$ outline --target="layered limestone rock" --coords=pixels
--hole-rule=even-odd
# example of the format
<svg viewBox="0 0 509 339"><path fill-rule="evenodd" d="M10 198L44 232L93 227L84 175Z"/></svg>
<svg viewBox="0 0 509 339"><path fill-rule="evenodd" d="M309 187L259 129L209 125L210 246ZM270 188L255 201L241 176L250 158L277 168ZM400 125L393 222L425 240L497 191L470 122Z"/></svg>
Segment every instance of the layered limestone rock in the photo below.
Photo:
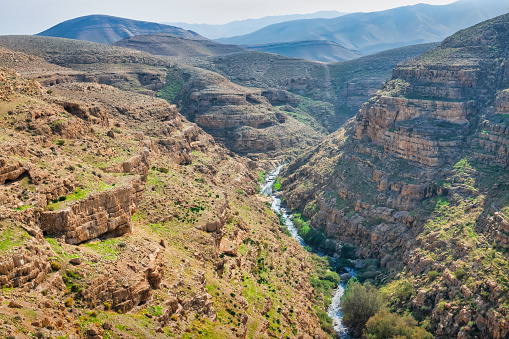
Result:
<svg viewBox="0 0 509 339"><path fill-rule="evenodd" d="M495 102L492 114L486 115L485 120L480 123L479 130L473 142L477 147L474 154L477 160L488 165L506 168L509 166L509 129L506 121L509 116L509 90L503 90L498 93Z"/></svg>
<svg viewBox="0 0 509 339"><path fill-rule="evenodd" d="M383 83L386 79L382 78L355 78L348 82L349 83L344 84L338 97L338 104L347 106L352 107L360 107L374 95L382 87Z"/></svg>
<svg viewBox="0 0 509 339"><path fill-rule="evenodd" d="M80 118L92 124L96 124L106 128L109 124L108 118L104 108L102 107L95 106L83 104L84 103L74 102L60 101L56 100L56 103L63 107L67 112Z"/></svg>
<svg viewBox="0 0 509 339"><path fill-rule="evenodd" d="M49 261L50 257L55 255L47 244L34 238L30 238L26 245L20 248L14 249L12 253L2 255L0 259L0 285L9 288L15 287L20 288L32 289L41 284L46 277L51 271L51 266Z"/></svg>
<svg viewBox="0 0 509 339"><path fill-rule="evenodd" d="M285 113L274 108L272 104L298 105L300 101L295 95L283 90L256 90L234 84L227 79L210 72L201 71L197 72L182 68L182 77L188 79L183 85L177 97L185 115L189 120L195 122L215 139L234 152L253 155L266 153L275 154L280 154L289 148L301 148L308 144L316 142L319 135L313 128L288 117Z"/></svg>
<svg viewBox="0 0 509 339"><path fill-rule="evenodd" d="M108 168L104 169L105 172L122 173L130 173L137 174L141 176L147 175L151 164L150 159L151 152L149 148L145 147L137 155Z"/></svg>
<svg viewBox="0 0 509 339"><path fill-rule="evenodd" d="M26 165L20 162L19 161L13 164L9 164L6 158L0 158L0 184L5 184L6 182L13 181L17 180L18 178L29 170Z"/></svg>
<svg viewBox="0 0 509 339"><path fill-rule="evenodd" d="M458 154L469 125L468 117L476 112L476 101L454 102L433 100L413 99L398 97L387 97L382 95L365 104L356 118L355 135L357 139L367 138L377 144L383 146L387 153L424 165L436 167L453 158Z"/></svg>
<svg viewBox="0 0 509 339"><path fill-rule="evenodd" d="M122 185L103 192L96 193L73 204L60 211L47 211L42 213L41 218L41 230L48 235L63 235L67 243L72 244L78 244L88 240L94 239L105 234L120 235L131 231L131 219L141 198L144 188L142 183L140 177L136 177Z"/></svg>

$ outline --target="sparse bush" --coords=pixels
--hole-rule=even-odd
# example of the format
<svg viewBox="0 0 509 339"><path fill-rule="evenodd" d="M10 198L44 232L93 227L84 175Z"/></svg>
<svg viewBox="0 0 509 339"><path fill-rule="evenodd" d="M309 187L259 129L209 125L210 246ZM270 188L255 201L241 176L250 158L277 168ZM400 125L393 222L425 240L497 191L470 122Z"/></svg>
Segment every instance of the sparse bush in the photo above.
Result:
<svg viewBox="0 0 509 339"><path fill-rule="evenodd" d="M61 266L60 263L56 262L51 262L51 267L53 271L57 271L60 270Z"/></svg>
<svg viewBox="0 0 509 339"><path fill-rule="evenodd" d="M65 145L65 140L59 139L61 140L57 140L56 143L58 146L62 146Z"/></svg>
<svg viewBox="0 0 509 339"><path fill-rule="evenodd" d="M71 288L71 292L76 293L80 293L83 289L83 287L79 284L73 284Z"/></svg>
<svg viewBox="0 0 509 339"><path fill-rule="evenodd" d="M454 277L459 280L462 280L466 275L466 273L464 269L462 268L461 268L457 269L457 270L453 272Z"/></svg>
<svg viewBox="0 0 509 339"><path fill-rule="evenodd" d="M106 310L110 310L111 308L111 304L109 302L105 302L104 305L104 309Z"/></svg>
<svg viewBox="0 0 509 339"><path fill-rule="evenodd" d="M73 303L73 299L71 298L69 298L65 300L65 306L69 308L72 307Z"/></svg>
<svg viewBox="0 0 509 339"><path fill-rule="evenodd" d="M433 281L437 279L436 278L440 275L439 272L435 271L429 271L428 273L428 277L429 281Z"/></svg>

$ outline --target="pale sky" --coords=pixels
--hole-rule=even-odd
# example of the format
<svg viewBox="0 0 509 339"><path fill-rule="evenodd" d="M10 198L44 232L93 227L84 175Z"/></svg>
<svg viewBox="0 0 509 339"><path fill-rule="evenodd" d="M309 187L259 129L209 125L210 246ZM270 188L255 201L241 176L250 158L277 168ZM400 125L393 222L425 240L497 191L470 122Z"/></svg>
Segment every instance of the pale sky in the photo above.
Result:
<svg viewBox="0 0 509 339"><path fill-rule="evenodd" d="M81 16L93 14L105 14L139 20L158 22L178 22L220 24L242 19L257 18L272 15L301 14L310 13L327 10L336 10L342 12L372 12L396 7L421 3L440 5L455 2L453 0L287 0L0 0L0 35L15 34L35 34L63 21Z"/></svg>

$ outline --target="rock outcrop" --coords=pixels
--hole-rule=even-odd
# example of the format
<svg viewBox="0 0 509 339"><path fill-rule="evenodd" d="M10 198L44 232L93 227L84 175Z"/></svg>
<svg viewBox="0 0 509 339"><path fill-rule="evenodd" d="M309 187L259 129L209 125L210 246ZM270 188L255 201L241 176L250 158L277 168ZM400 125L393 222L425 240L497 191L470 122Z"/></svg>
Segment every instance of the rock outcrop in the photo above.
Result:
<svg viewBox="0 0 509 339"><path fill-rule="evenodd" d="M0 184L4 184L7 182L14 181L24 174L28 172L28 167L19 161L13 164L9 165L7 160L3 158L0 158Z"/></svg>
<svg viewBox="0 0 509 339"><path fill-rule="evenodd" d="M50 258L55 254L46 244L33 238L24 246L13 250L14 253L4 254L0 259L0 285L10 288L23 288L27 290L33 289L42 283L46 278L47 274L52 271L50 263Z"/></svg>
<svg viewBox="0 0 509 339"><path fill-rule="evenodd" d="M75 203L61 210L43 212L41 216L41 230L48 235L63 235L67 243L72 244L78 244L88 240L91 240L106 234L116 236L124 234L131 231L131 220L134 213L143 193L144 187L139 176L127 182L112 189L94 194Z"/></svg>

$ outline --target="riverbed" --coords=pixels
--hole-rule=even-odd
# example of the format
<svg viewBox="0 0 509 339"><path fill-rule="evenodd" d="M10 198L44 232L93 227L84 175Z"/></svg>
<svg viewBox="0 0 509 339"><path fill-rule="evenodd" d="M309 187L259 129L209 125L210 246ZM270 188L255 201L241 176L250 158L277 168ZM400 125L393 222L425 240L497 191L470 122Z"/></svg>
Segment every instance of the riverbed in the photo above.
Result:
<svg viewBox="0 0 509 339"><path fill-rule="evenodd" d="M292 217L291 212L287 206L283 203L277 193L273 191L272 187L276 179L284 165L280 165L266 175L261 191L265 196L272 197L272 202L271 206L273 210L281 214L284 220L286 227L291 234L303 247L308 246L302 238L298 235L298 231L292 221ZM346 281L342 281L336 289L331 303L328 310L328 315L332 318L334 330L340 335L340 338L345 339L350 338L347 333L347 330L342 322L342 314L340 305L340 301L345 291ZM312 250L320 256L324 256L324 254L314 249ZM353 271L348 273L353 275Z"/></svg>

